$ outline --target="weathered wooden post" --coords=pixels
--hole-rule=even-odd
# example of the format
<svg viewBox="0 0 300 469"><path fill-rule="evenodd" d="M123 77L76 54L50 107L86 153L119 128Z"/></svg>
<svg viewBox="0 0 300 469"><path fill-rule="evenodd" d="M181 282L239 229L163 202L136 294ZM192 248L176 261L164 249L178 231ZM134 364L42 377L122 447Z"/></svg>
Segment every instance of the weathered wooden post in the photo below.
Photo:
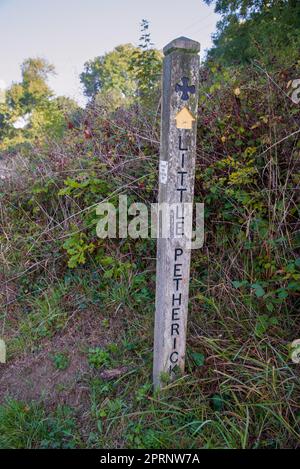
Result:
<svg viewBox="0 0 300 469"><path fill-rule="evenodd" d="M159 233L157 243L156 309L155 315L153 380L155 388L160 387L162 377L167 374L171 380L178 370L184 371L185 358L190 266L190 246L183 234L184 230L191 228L192 221L191 217L185 217L183 209L186 204L193 204L196 146L196 130L199 78L199 57L200 43L181 36L168 44L164 49L161 137L160 167L159 174L159 207L164 204L175 207L166 221L171 225L171 236L165 237Z"/></svg>

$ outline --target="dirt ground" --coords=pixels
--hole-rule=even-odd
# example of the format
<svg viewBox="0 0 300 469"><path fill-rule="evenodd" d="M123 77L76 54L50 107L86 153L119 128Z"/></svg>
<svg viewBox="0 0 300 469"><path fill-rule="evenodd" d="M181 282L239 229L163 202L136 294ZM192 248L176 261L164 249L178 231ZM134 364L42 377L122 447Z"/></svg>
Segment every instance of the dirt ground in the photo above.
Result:
<svg viewBox="0 0 300 469"><path fill-rule="evenodd" d="M110 331L118 329L118 325L105 329L102 324L103 319L100 315L96 318L87 312L83 312L72 325L69 324L65 331L57 334L53 338L44 340L37 352L24 352L21 356L17 356L8 363L0 365L0 404L8 396L25 402L36 401L41 401L49 407L59 404L66 404L79 410L86 407L89 399L89 388L86 380L99 372L92 370L88 363L86 351L89 347L103 347L113 339ZM68 367L63 370L56 369L53 360L53 356L61 352L67 353L70 361ZM120 320L115 318L116 323Z"/></svg>

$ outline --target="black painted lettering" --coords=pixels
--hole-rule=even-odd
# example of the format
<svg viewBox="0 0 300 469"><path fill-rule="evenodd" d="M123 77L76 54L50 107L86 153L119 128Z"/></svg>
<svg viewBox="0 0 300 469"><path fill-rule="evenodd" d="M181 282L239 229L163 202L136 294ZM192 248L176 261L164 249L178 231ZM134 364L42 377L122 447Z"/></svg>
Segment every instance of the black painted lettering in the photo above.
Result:
<svg viewBox="0 0 300 469"><path fill-rule="evenodd" d="M169 370L169 374L172 375L170 374L175 373L175 371L178 365L176 363L174 366L170 365Z"/></svg>
<svg viewBox="0 0 300 469"><path fill-rule="evenodd" d="M183 249L181 248L175 248L175 263L179 257L183 254Z"/></svg>
<svg viewBox="0 0 300 469"><path fill-rule="evenodd" d="M177 363L179 358L178 357L178 353L179 352L175 351L170 355L170 361L172 364L176 364Z"/></svg>
<svg viewBox="0 0 300 469"><path fill-rule="evenodd" d="M177 292L179 289L180 284L179 286L180 281L182 281L182 278L174 278L173 280L175 283L175 287Z"/></svg>
<svg viewBox="0 0 300 469"><path fill-rule="evenodd" d="M172 306L175 306L175 302L177 302L177 303L180 307L182 299L182 295L181 292L177 298L176 296L173 292L172 299Z"/></svg>
<svg viewBox="0 0 300 469"><path fill-rule="evenodd" d="M177 174L180 175L180 184L183 185L184 181L184 175L188 174L187 173L186 171L178 171Z"/></svg>
<svg viewBox="0 0 300 469"><path fill-rule="evenodd" d="M171 336L175 335L176 332L176 335L179 335L179 324L177 323L173 324L171 324Z"/></svg>
<svg viewBox="0 0 300 469"><path fill-rule="evenodd" d="M179 263L175 264L174 265L174 278L182 278L182 274L181 270L182 264L177 264Z"/></svg>
<svg viewBox="0 0 300 469"><path fill-rule="evenodd" d="M183 192L185 192L188 190L185 188L177 188L176 190L180 192L180 202L184 201L183 200Z"/></svg>
<svg viewBox="0 0 300 469"><path fill-rule="evenodd" d="M172 308L172 321L176 321L180 319L179 316L178 310L179 312L180 310L180 308L176 307L177 308Z"/></svg>
<svg viewBox="0 0 300 469"><path fill-rule="evenodd" d="M179 213L179 206L177 203L176 208L176 218L177 220L181 219L179 220L184 220L184 209L182 205L180 206L181 210L181 213Z"/></svg>
<svg viewBox="0 0 300 469"><path fill-rule="evenodd" d="M180 221L178 221L177 223L176 221L175 228L175 232L176 236L183 236L184 234L184 222Z"/></svg>
<svg viewBox="0 0 300 469"><path fill-rule="evenodd" d="M183 148L182 145L182 138L183 137L179 136L179 150L182 151L186 151L189 149L187 148Z"/></svg>

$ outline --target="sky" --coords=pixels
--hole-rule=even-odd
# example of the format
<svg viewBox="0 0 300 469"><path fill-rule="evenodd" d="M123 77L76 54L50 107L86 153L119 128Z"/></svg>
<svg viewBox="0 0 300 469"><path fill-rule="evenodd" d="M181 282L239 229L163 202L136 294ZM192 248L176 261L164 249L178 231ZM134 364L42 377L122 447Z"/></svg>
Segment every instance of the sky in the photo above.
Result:
<svg viewBox="0 0 300 469"><path fill-rule="evenodd" d="M203 0L0 0L0 89L21 79L20 66L24 59L31 57L43 57L55 66L56 76L49 80L50 85L57 95L66 95L80 102L84 101L79 76L86 61L111 50L116 46L123 43L132 43L138 46L140 33L140 22L144 18L150 21L151 36L156 48L161 49L169 42L175 38L182 35L201 42L201 57L205 56L205 50L211 46L211 35L215 30L216 23L219 18L213 11L213 7L208 7Z"/></svg>

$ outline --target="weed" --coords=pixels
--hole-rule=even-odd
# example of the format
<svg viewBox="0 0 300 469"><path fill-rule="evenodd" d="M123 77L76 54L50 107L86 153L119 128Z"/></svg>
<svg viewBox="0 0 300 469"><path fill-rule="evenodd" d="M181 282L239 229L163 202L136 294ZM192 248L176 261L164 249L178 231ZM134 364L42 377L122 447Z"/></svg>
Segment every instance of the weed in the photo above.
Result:
<svg viewBox="0 0 300 469"><path fill-rule="evenodd" d="M98 369L104 366L109 366L110 362L110 356L109 352L98 347L94 348L90 348L88 351L88 361L91 367Z"/></svg>
<svg viewBox="0 0 300 469"><path fill-rule="evenodd" d="M54 414L47 415L43 407L36 403L28 404L11 400L8 400L6 403L0 406L0 449L41 448L75 448L79 443L75 420L70 409L63 407L58 407Z"/></svg>
<svg viewBox="0 0 300 469"><path fill-rule="evenodd" d="M64 370L69 367L70 361L70 360L67 354L62 352L61 353L57 353L53 355L52 359L55 367L59 370Z"/></svg>
<svg viewBox="0 0 300 469"><path fill-rule="evenodd" d="M30 302L29 311L20 322L19 325L18 335L11 341L9 350L11 354L15 353L19 350L28 349L35 349L39 347L41 339L51 337L65 326L69 317L62 306L62 299L65 292L65 288L62 284L56 288L46 292L39 297L35 298Z"/></svg>

